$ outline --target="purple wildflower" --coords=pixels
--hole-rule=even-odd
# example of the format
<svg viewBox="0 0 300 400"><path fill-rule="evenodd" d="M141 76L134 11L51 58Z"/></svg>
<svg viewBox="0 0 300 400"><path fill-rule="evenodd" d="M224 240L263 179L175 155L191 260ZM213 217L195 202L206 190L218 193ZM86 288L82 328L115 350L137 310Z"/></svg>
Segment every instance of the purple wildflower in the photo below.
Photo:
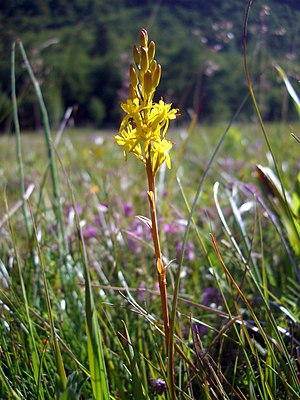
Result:
<svg viewBox="0 0 300 400"><path fill-rule="evenodd" d="M83 210L82 205L80 203L76 203L75 207L76 213L80 216L82 214ZM69 214L73 212L73 205L67 205L65 209L66 209L66 212L69 217Z"/></svg>
<svg viewBox="0 0 300 400"><path fill-rule="evenodd" d="M160 378L155 378L157 379L152 379L151 382L152 392L155 394L161 395L166 392L167 388L165 380L164 380Z"/></svg>
<svg viewBox="0 0 300 400"><path fill-rule="evenodd" d="M138 220L134 220L130 229L128 229L127 234L127 242L128 246L132 252L137 253L141 252L142 250L141 244L140 241L149 241L151 238L151 233L149 229L142 223Z"/></svg>
<svg viewBox="0 0 300 400"><path fill-rule="evenodd" d="M129 217L134 215L133 207L131 202L127 202L123 204L123 210L125 217Z"/></svg>
<svg viewBox="0 0 300 400"><path fill-rule="evenodd" d="M199 335L200 337L206 334L207 334L208 330L208 328L200 323L199 322L197 323L193 323L192 325L192 329L193 333Z"/></svg>
<svg viewBox="0 0 300 400"><path fill-rule="evenodd" d="M204 305L209 306L212 304L214 304L218 305L222 304L223 300L222 296L219 289L217 288L210 287L206 287L204 290L204 291L201 303Z"/></svg>
<svg viewBox="0 0 300 400"><path fill-rule="evenodd" d="M87 226L84 231L84 236L86 239L93 238L97 237L98 233L96 228L93 226Z"/></svg>
<svg viewBox="0 0 300 400"><path fill-rule="evenodd" d="M163 226L163 230L165 234L174 234L178 232L178 230L177 228L174 224L170 223L164 223Z"/></svg>

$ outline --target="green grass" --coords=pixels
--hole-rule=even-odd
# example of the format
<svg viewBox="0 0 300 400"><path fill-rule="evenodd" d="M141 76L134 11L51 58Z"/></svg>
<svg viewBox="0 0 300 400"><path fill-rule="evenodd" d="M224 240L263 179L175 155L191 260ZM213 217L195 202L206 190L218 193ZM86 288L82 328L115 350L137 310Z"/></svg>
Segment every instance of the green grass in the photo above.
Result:
<svg viewBox="0 0 300 400"><path fill-rule="evenodd" d="M168 292L170 319L170 340L165 340L161 306L151 233L149 228L146 171L131 158L125 163L112 138L114 132L100 132L67 130L55 138L51 131L42 94L21 46L21 51L42 111L44 134L24 134L19 131L14 82L14 47L12 53L12 95L16 137L1 136L0 205L0 399L157 399L265 399L300 399L299 364L300 329L299 296L300 220L299 144L296 139L300 123L290 127L283 124L223 124L171 129L170 138L175 142L171 172L162 168L157 177L157 210L162 252L161 265L167 266ZM288 78L282 74L285 84L291 93ZM175 348L173 371L172 357Z"/></svg>
<svg viewBox="0 0 300 400"><path fill-rule="evenodd" d="M1 280L1 315L0 398L84 399L105 397L103 384L99 384L95 370L102 371L111 399L159 398L152 390L154 379L167 379L159 295L157 289L152 247L146 227L136 219L135 215L147 215L144 171L130 158L126 164L114 145L111 132L88 132L82 131L65 131L56 151L57 180L60 190L64 224L68 245L67 251L62 254L57 230L50 176L45 178L47 159L43 136L36 134L21 134L22 153L26 188L32 183L35 187L25 207L29 222L30 237L26 232L21 205L5 222L6 198L10 212L21 198L20 183L15 153L15 137L0 137L1 167L1 235L0 240ZM178 398L183 399L274 399L299 398L297 348L300 338L298 281L292 262L298 265L299 260L289 244L287 233L279 215L263 195L255 196L258 180L255 173L255 164L271 165L257 124L237 124L230 130L204 181L199 199L195 207L182 267L175 331L175 375ZM194 197L204 171L225 128L221 123L214 126L198 126L192 132L177 173L181 185L175 180L170 188L171 170L157 178L162 246L165 260L174 260L169 267L168 278L170 304L184 231ZM298 147L287 126L272 124L267 129L286 189L292 193L298 170ZM172 159L174 168L186 131L178 128L171 132L176 143ZM95 134L103 138L102 144L95 144ZM220 186L214 197L213 185L218 181ZM61 360L64 372L59 372L58 356ZM292 128L295 133L300 130L298 123ZM60 381L65 373L67 382ZM167 187L172 193L162 193ZM282 241L288 245L288 254ZM51 333L52 320L55 334Z"/></svg>

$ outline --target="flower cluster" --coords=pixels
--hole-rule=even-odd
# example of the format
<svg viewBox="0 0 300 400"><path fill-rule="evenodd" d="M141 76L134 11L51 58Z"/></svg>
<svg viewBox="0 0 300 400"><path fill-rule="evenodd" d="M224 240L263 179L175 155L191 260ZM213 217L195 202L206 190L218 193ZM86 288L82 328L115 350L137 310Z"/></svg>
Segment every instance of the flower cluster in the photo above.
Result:
<svg viewBox="0 0 300 400"><path fill-rule="evenodd" d="M142 29L140 33L140 47L134 46L133 53L135 64L130 66L130 93L129 98L126 102L121 104L122 110L126 113L120 125L119 134L114 137L117 144L124 146L124 156L127 157L127 153L132 152L141 161L145 164L150 161L154 176L165 160L169 169L170 167L170 158L168 152L172 147L172 143L166 137L167 130L169 126L169 121L176 118L178 110L173 108L171 104L167 104L162 99L157 103L152 100L161 77L161 67L154 58L155 54L155 45L153 41L148 44L148 35L146 30Z"/></svg>

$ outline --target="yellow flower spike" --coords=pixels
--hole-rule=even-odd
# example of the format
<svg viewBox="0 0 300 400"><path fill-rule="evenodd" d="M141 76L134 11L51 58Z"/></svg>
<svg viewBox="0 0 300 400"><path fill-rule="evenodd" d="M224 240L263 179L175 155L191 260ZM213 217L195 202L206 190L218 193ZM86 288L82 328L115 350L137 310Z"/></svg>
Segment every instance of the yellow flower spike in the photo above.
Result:
<svg viewBox="0 0 300 400"><path fill-rule="evenodd" d="M159 238L158 223L156 207L156 198L155 177L162 164L166 162L167 167L171 168L171 162L169 154L173 144L165 137L169 126L169 121L176 118L178 110L171 108L173 104L166 104L162 99L157 103L152 100L161 77L161 66L154 60L155 52L155 44L151 41L148 46L148 35L146 30L142 29L140 33L140 47L133 46L133 55L136 68L130 66L130 98L120 105L125 113L119 129L119 134L113 137L117 144L123 147L124 156L131 152L144 164L146 170L148 185L148 197L150 208L151 223L147 223L151 230L156 261L156 268L161 300L161 306L164 325L165 343L165 350L169 357L167 364L167 376L170 386L171 400L176 400L174 372L174 341L170 339L173 332L170 328L170 323L168 307L167 284L167 269L163 261Z"/></svg>
<svg viewBox="0 0 300 400"><path fill-rule="evenodd" d="M140 46L133 46L133 56L135 64L130 66L130 95L128 100L120 105L125 113L119 129L119 135L114 136L116 143L123 146L125 158L130 151L146 166L147 172L151 171L154 177L161 166L165 161L169 169L171 164L169 152L172 147L172 143L165 138L169 125L170 120L175 119L178 114L178 109L172 108L172 104L167 104L162 99L157 103L153 101L156 89L159 84L161 77L161 67L154 58L155 54L155 44L152 40L148 45L148 35L146 30L142 29L140 33Z"/></svg>

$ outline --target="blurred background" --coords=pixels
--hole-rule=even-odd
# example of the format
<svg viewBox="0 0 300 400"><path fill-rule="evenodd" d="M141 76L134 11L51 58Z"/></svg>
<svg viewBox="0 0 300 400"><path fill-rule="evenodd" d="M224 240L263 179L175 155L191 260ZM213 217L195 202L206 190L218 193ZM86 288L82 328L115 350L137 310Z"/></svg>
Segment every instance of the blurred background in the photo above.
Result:
<svg viewBox="0 0 300 400"><path fill-rule="evenodd" d="M132 45L139 42L139 32L142 27L147 29L151 40L155 41L157 49L156 59L162 66L162 80L157 94L181 109L181 123L187 122L196 111L200 121L214 122L227 120L236 110L247 93L247 89L243 61L243 26L247 0L143 0L43 0L1 0L0 7L0 132L9 132L13 131L11 97L11 50L13 41L22 41L35 74L41 85L52 127L57 127L68 107L73 107L72 120L75 126L100 128L118 126L121 116L119 102L127 98L129 78L129 66L132 61ZM296 116L289 97L274 67L277 63L284 69L295 88L300 78L299 48L300 42L300 5L298 0L253 1L248 28L248 50L249 66L261 112L266 121L293 120ZM17 45L16 50L16 74L20 120L22 130L39 130L41 126L41 117L36 97ZM240 121L248 121L255 116L249 100L238 117Z"/></svg>

